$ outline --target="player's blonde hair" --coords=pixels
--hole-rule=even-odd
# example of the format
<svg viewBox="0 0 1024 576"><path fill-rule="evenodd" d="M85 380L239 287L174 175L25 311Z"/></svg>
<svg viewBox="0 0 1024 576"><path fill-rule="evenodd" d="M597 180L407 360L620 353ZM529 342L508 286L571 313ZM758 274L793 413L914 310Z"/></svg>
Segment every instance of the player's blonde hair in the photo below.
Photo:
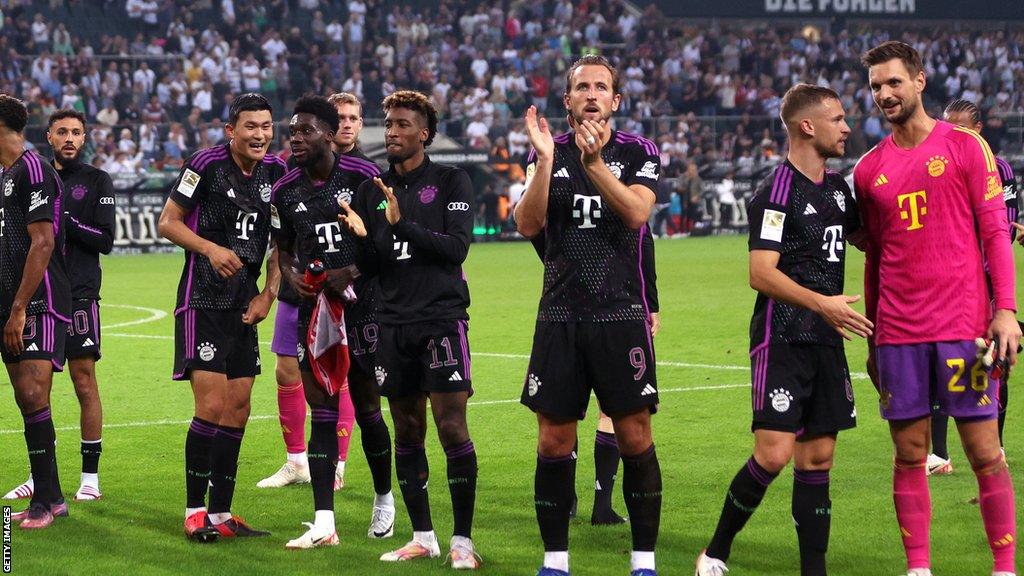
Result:
<svg viewBox="0 0 1024 576"><path fill-rule="evenodd" d="M355 95L347 92L338 92L328 97L328 102L337 108L341 105L346 104L353 105L357 107L359 111L359 115L362 116L362 103Z"/></svg>

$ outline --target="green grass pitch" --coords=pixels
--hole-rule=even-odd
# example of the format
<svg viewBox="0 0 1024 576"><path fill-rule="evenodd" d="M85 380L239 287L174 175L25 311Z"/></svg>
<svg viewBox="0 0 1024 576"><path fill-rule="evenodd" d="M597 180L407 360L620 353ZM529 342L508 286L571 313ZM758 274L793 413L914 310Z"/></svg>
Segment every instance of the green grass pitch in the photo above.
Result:
<svg viewBox="0 0 1024 576"><path fill-rule="evenodd" d="M414 574L447 572L440 560L385 566L377 557L407 540L411 531L401 503L394 539L374 542L366 538L372 488L356 433L350 453L346 487L335 496L340 547L302 552L285 551L283 543L303 532L300 522L313 520L309 486L260 491L254 483L279 468L285 454L277 422L270 320L260 326L264 367L254 389L252 416L242 449L234 511L273 535L265 539L196 545L183 538L183 444L193 404L187 384L171 382L173 323L169 315L154 320L149 308L170 313L182 264L182 255L106 257L102 307L104 357L97 367L105 414L104 451L100 466L103 501L71 505L71 516L40 532L12 531L12 561L15 574ZM662 405L653 425L664 477L664 504L657 561L662 575L692 575L693 559L711 536L728 482L751 451L748 349L748 326L754 295L747 285L745 238L736 236L657 242L657 256L664 329L656 340ZM474 245L466 267L472 293L471 326L475 394L469 413L471 433L479 455L480 474L474 537L488 574L533 574L543 553L531 505L536 434L534 416L517 401L525 373L541 280L541 267L528 243ZM847 346L859 408L859 427L841 436L832 481L833 514L830 565L832 574L873 576L899 574L905 565L891 503L891 451L887 429L879 418L875 392L863 375L865 344L858 340ZM957 472L931 481L934 513L932 552L937 575L989 574L990 557L977 507L968 503L977 486L955 439L950 440ZM730 575L798 575L798 552L790 512L791 472L782 473L733 548ZM589 525L593 476L592 450L596 408L581 426L581 455L577 476L581 513L570 529L573 574L628 574L629 526L594 528ZM56 375L52 398L64 490L70 496L77 487L80 466L77 403L67 374ZM0 488L3 492L26 479L27 467L21 420L10 387L5 387L0 412ZM443 548L450 536L451 522L443 455L432 429L428 435L435 526ZM1024 409L1018 400L1011 403L1006 448L1012 466L1024 456ZM861 293L861 256L851 250L846 292ZM615 507L625 514L620 494Z"/></svg>

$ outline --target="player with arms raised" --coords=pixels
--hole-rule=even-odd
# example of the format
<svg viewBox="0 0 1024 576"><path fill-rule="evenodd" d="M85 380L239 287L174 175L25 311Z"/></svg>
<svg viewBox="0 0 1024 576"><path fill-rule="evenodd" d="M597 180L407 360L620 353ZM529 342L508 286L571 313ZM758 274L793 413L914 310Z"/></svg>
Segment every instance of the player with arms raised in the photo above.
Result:
<svg viewBox="0 0 1024 576"><path fill-rule="evenodd" d="M563 576L569 572L568 540L570 511L574 496L575 460L573 456L578 420L583 419L593 389L602 411L612 417L623 464L623 492L632 530L631 572L635 576L655 575L655 550L660 523L662 479L651 430L651 416L658 402L653 346L643 283L641 247L661 168L656 146L642 137L611 129L607 122L620 103L618 72L601 56L584 56L569 68L564 101L573 131L555 137L533 106L527 111L525 121L533 149L528 159L528 188L516 210L518 232L529 238L544 234L544 282L530 363L520 401L537 414L539 433L535 479L535 509L545 552L539 576Z"/></svg>
<svg viewBox="0 0 1024 576"><path fill-rule="evenodd" d="M997 426L998 384L976 358L976 337L995 338L998 342L997 357L1014 364L1021 331L1015 319L1015 279L1003 195L996 159L984 139L977 132L928 117L921 101L926 82L920 55L911 46L890 40L866 52L861 61L867 67L873 100L893 127L893 133L865 155L854 170L854 183L867 240L865 283L868 316L877 326L869 348L869 371L879 389L882 417L888 420L895 449L893 484L895 509L911 576L930 576L929 537L931 510L926 464L932 398L955 419L968 460L977 477L982 518L994 560L993 576L1013 575L1016 531L1014 489L999 443ZM988 267L991 289L986 278L984 262Z"/></svg>

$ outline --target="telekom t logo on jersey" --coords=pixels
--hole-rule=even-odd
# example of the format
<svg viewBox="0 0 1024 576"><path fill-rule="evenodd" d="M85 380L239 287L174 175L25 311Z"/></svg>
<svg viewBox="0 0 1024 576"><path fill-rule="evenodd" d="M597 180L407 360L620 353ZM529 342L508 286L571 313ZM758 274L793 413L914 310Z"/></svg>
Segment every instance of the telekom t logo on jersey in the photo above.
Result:
<svg viewBox="0 0 1024 576"><path fill-rule="evenodd" d="M321 245L325 246L324 253L330 253L338 252L339 248L335 245L341 241L341 231L339 222L329 222L314 225L318 241Z"/></svg>
<svg viewBox="0 0 1024 576"><path fill-rule="evenodd" d="M253 231L258 214L259 213L247 213L239 211L236 220L236 229L239 233L238 238L244 240L249 240L249 233Z"/></svg>
<svg viewBox="0 0 1024 576"><path fill-rule="evenodd" d="M844 250L843 237L843 225L833 225L826 227L824 235L824 243L821 248L828 252L827 262L839 262L840 259L837 253Z"/></svg>
<svg viewBox="0 0 1024 576"><path fill-rule="evenodd" d="M909 193L901 194L897 196L899 210L901 220L910 220L910 224L907 228L908 231L923 228L920 218L927 214L927 209L926 205L927 201L926 192L923 190ZM908 209L903 209L906 203Z"/></svg>
<svg viewBox="0 0 1024 576"><path fill-rule="evenodd" d="M594 221L600 218L602 214L602 200L601 196L591 196L578 194L574 194L573 206L573 218L578 222L577 226L582 229L596 228L597 224Z"/></svg>

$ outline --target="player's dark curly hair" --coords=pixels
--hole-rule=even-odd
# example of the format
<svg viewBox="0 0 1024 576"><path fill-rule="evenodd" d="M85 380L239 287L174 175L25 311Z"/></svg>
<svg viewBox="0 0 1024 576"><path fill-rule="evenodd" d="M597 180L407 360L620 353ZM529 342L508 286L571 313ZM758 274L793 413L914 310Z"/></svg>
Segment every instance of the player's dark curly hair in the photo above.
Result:
<svg viewBox="0 0 1024 576"><path fill-rule="evenodd" d="M420 92L409 90L399 90L386 97L381 105L385 113L394 108L403 108L419 113L427 123L428 137L424 144L425 147L431 146L437 131L438 119L438 112L427 96Z"/></svg>
<svg viewBox="0 0 1024 576"><path fill-rule="evenodd" d="M83 113L73 109L62 109L54 112L49 116L48 123L48 129L53 126L54 123L69 118L74 118L81 122L84 128L86 125L86 118Z"/></svg>
<svg viewBox="0 0 1024 576"><path fill-rule="evenodd" d="M295 104L294 114L304 113L311 114L327 126L330 132L335 133L338 131L340 123L337 109L325 98L321 96L312 94L306 94L298 99Z"/></svg>
<svg viewBox="0 0 1024 576"><path fill-rule="evenodd" d="M969 116L971 127L981 122L981 112L977 105L973 102L965 99L955 99L947 105L944 111L944 115L960 112L966 112Z"/></svg>
<svg viewBox="0 0 1024 576"><path fill-rule="evenodd" d="M260 111L265 110L273 114L272 106L265 96L257 93L250 92L239 95L233 100L229 110L228 124L235 125L242 113L248 111Z"/></svg>
<svg viewBox="0 0 1024 576"><path fill-rule="evenodd" d="M4 94L0 94L0 122L9 129L17 133L23 132L28 120L28 112L24 103L18 99L12 96Z"/></svg>

